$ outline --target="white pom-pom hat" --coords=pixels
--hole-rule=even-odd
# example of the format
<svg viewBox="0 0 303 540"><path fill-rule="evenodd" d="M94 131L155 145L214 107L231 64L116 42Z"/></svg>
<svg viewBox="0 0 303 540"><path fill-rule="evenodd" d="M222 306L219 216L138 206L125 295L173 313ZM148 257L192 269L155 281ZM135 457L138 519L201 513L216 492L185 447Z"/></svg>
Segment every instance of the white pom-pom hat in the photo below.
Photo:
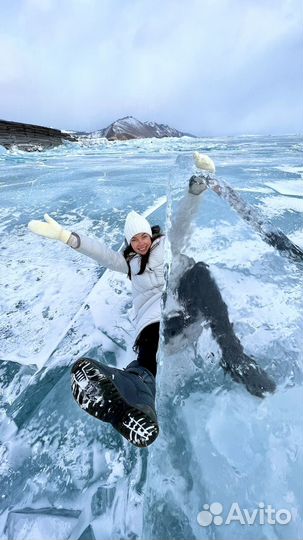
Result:
<svg viewBox="0 0 303 540"><path fill-rule="evenodd" d="M129 245L131 240L135 235L142 233L146 233L152 236L152 232L151 227L147 220L141 215L134 211L130 211L127 215L124 228L124 233L126 239Z"/></svg>

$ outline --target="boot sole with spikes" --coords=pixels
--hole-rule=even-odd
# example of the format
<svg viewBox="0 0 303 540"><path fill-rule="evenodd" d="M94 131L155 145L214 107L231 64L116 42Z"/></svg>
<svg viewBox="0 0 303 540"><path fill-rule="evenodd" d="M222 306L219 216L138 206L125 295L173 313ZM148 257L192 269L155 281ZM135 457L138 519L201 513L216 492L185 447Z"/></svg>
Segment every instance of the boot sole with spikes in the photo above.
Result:
<svg viewBox="0 0 303 540"><path fill-rule="evenodd" d="M144 404L129 404L121 394L115 382L115 374L118 370L96 362L87 358L82 358L72 367L72 392L75 399L79 406L93 417L105 422L111 423L118 432L131 443L140 448L146 447L153 443L159 433L159 429L156 416L152 408Z"/></svg>

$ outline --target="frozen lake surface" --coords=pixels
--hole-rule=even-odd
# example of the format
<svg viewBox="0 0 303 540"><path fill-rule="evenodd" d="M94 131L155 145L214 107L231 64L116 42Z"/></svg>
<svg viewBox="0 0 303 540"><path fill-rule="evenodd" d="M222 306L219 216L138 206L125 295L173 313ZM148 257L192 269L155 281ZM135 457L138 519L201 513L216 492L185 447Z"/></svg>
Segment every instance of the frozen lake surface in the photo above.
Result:
<svg viewBox="0 0 303 540"><path fill-rule="evenodd" d="M94 305L105 305L102 290L93 289L104 271L97 263L56 242L29 233L27 223L32 219L42 219L45 211L69 229L102 239L116 250L122 244L124 218L132 208L141 213L167 193L169 180L183 192L191 171L187 164L194 150L210 154L217 166L217 172L274 227L278 227L296 243L303 246L303 194L302 141L297 136L269 137L247 136L224 138L174 139L110 142L98 138L85 143L70 143L53 150L36 154L0 149L1 311L0 325L1 427L1 503L0 530L2 539L124 538L183 539L216 538L220 539L299 538L302 534L302 500L300 496L300 472L302 468L302 267L281 256L263 241L225 202L211 192L206 193L187 248L187 254L208 264L226 301L235 330L248 354L252 354L277 382L278 392L262 401L248 394L245 389L229 380L218 366L219 351L207 328L192 351L179 355L174 365L161 356L158 382L159 439L147 450L139 450L125 443L108 425L102 424L84 414L71 399L68 365L84 353L103 361L99 324L103 325L101 308L98 323L84 310L90 291ZM126 365L132 341L131 327L118 331L107 362ZM251 526L235 520L226 525L226 517L232 504L259 513ZM288 524L261 522L262 504L292 513ZM219 502L222 522L202 526L197 517L210 504ZM118 277L115 293L128 295ZM165 225L164 208L153 217ZM107 316L106 331L111 332L112 320ZM37 391L26 392L30 380Z"/></svg>

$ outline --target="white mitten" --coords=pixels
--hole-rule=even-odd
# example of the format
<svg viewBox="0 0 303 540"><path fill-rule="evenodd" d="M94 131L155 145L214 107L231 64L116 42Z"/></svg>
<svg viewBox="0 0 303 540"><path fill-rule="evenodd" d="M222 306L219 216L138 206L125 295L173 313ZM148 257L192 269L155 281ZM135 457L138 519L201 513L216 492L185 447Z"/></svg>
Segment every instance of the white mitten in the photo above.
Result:
<svg viewBox="0 0 303 540"><path fill-rule="evenodd" d="M71 232L64 229L63 227L47 214L44 215L45 222L36 220L29 221L28 227L31 231L37 234L48 238L53 239L59 240L66 244L70 238Z"/></svg>
<svg viewBox="0 0 303 540"><path fill-rule="evenodd" d="M195 164L197 168L208 171L212 173L215 173L215 165L213 161L208 155L204 154L200 154L199 152L195 152L194 155Z"/></svg>

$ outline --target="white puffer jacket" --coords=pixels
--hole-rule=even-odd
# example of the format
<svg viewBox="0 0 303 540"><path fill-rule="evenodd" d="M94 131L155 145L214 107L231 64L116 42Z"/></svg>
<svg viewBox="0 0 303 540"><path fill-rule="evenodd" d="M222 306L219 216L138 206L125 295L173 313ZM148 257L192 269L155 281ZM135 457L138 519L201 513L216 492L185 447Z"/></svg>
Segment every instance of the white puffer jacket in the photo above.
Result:
<svg viewBox="0 0 303 540"><path fill-rule="evenodd" d="M140 269L140 264L141 256L137 255L132 258L130 262L132 291L133 295L133 303L135 314L136 337L148 325L161 320L161 299L164 283L164 249L165 237L164 236L155 240L152 245L149 260L142 275L137 275ZM128 274L128 265L122 253L114 251L100 241L81 235L80 238L80 245L76 250L86 255L95 260L103 266L115 271Z"/></svg>

